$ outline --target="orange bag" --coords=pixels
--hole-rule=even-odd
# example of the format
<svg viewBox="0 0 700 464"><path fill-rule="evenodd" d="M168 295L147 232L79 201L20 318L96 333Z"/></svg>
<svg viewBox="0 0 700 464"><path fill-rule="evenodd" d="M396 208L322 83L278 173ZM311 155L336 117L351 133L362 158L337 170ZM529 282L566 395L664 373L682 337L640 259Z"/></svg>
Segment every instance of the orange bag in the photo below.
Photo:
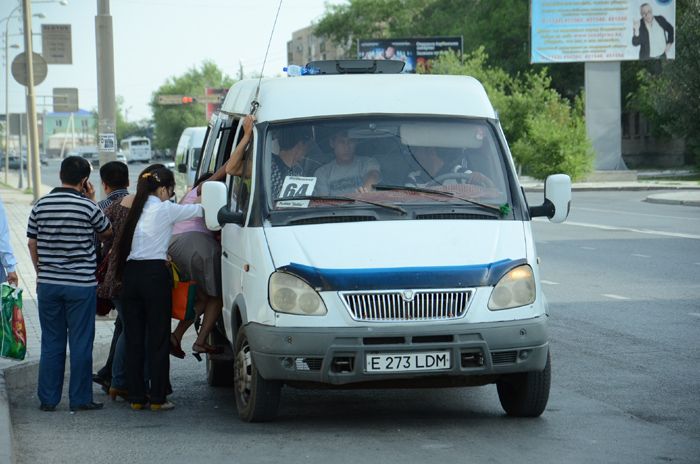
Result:
<svg viewBox="0 0 700 464"><path fill-rule="evenodd" d="M172 303L172 318L177 320L186 321L195 319L195 313L194 308L196 297L196 281L184 281L180 280L180 275L176 265L172 262L170 263L173 276Z"/></svg>

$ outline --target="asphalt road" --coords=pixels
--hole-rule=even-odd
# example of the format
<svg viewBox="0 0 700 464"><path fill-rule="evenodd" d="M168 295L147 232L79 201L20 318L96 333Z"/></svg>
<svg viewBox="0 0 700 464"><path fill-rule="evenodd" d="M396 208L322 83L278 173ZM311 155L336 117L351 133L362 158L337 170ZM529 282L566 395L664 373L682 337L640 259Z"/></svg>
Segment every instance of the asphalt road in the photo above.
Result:
<svg viewBox="0 0 700 464"><path fill-rule="evenodd" d="M47 165L41 165L41 171L42 183L48 186L55 187L60 186L59 172L60 170L60 160L54 159L50 159ZM131 187L130 190L135 191L138 175L142 170L151 163L134 163L128 165L130 182ZM98 191L99 192L100 186L99 167L93 167L93 169L90 180ZM152 162L164 163L167 161L165 160L155 160Z"/></svg>
<svg viewBox="0 0 700 464"><path fill-rule="evenodd" d="M569 224L534 223L543 280L551 308L552 389L547 410L539 419L512 419L502 413L494 386L476 388L431 390L337 391L284 389L278 421L265 424L247 424L237 420L232 390L207 387L204 366L189 356L185 361L173 360L172 371L174 412L132 412L124 402L108 403L103 411L70 414L64 404L56 413L40 413L33 389L13 392L12 413L19 462L202 462L264 463L271 462L349 463L462 462L615 463L700 462L700 278L700 208L642 203L647 192L575 192ZM100 391L95 399L106 400Z"/></svg>

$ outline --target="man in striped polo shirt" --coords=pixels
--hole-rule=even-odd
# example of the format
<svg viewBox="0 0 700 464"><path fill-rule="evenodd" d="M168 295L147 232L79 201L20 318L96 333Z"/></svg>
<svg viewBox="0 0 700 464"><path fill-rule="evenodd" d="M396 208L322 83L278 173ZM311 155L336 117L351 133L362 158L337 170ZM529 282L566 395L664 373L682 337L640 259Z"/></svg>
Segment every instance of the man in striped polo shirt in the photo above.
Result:
<svg viewBox="0 0 700 464"><path fill-rule="evenodd" d="M71 411L100 409L102 404L93 402L92 387L92 353L95 330L96 288L95 270L96 260L94 234L103 240L110 237L112 233L110 223L94 201L95 189L89 181L91 167L88 161L79 156L69 156L62 161L60 172L61 186L37 201L30 214L27 231L29 251L37 274L37 291L40 322L42 332L38 387L38 394L42 410L54 411L61 398L63 382L67 340L70 348L70 367L69 404Z"/></svg>

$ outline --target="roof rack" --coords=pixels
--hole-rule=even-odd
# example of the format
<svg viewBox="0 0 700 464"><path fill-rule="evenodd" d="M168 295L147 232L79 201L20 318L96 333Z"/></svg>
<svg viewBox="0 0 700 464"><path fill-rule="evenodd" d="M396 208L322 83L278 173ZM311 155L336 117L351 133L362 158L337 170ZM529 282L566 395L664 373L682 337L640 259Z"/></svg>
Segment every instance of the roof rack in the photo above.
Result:
<svg viewBox="0 0 700 464"><path fill-rule="evenodd" d="M313 74L397 74L402 72L405 64L403 61L395 60L321 60L309 62L306 66L307 69L319 70Z"/></svg>

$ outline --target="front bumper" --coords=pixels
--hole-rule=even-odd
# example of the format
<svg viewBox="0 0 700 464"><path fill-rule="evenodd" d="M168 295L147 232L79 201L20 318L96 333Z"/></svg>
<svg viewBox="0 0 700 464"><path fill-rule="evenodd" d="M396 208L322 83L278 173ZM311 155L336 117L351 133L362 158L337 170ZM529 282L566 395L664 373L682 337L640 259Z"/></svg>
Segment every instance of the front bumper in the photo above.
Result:
<svg viewBox="0 0 700 464"><path fill-rule="evenodd" d="M246 325L246 331L255 364L262 377L269 380L281 380L293 382L311 382L338 385L368 382L451 377L484 377L483 383L489 383L488 376L512 373L543 370L547 359L548 343L546 316L526 320L477 324L451 324L414 327L407 325L384 327L338 328L300 328L274 327L253 323ZM451 354L451 366L447 370L424 372L367 373L365 367L366 353L406 353L448 350Z"/></svg>

